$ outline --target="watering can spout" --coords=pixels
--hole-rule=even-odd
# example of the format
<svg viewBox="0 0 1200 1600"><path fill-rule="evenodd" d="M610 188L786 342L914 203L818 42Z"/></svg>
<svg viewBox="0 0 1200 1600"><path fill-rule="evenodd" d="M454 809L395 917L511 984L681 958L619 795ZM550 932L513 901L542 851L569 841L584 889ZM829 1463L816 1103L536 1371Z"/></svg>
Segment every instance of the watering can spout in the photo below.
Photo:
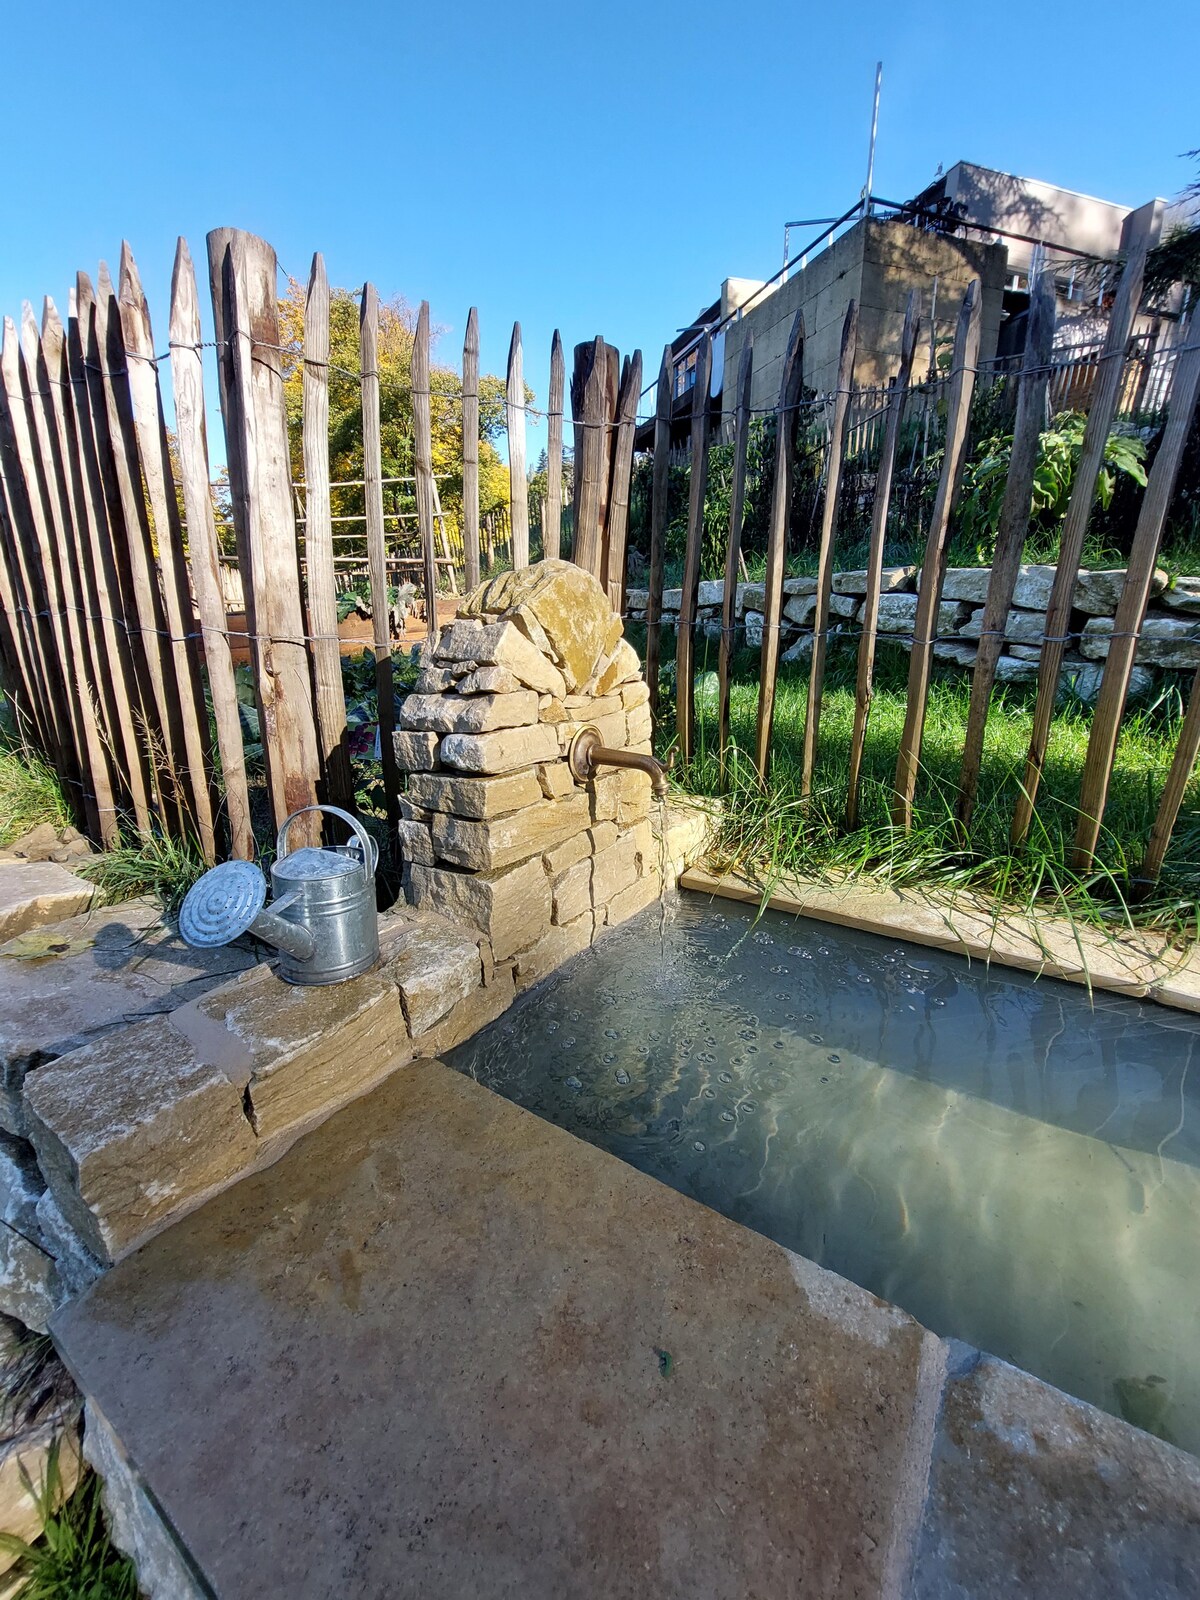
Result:
<svg viewBox="0 0 1200 1600"><path fill-rule="evenodd" d="M261 940L279 949L296 961L306 962L311 960L316 951L316 938L306 927L275 914L272 910L261 910L250 923L248 931Z"/></svg>

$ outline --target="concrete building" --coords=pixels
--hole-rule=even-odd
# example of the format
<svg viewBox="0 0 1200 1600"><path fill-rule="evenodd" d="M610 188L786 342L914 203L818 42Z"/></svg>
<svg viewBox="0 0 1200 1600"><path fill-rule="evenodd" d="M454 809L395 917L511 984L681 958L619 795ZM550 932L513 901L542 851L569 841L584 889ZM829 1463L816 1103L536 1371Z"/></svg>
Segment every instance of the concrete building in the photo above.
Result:
<svg viewBox="0 0 1200 1600"><path fill-rule="evenodd" d="M777 400L784 351L796 309L804 311L806 333L804 384L822 393L834 388L842 324L851 297L860 305L855 382L868 386L887 384L897 369L904 312L910 290L917 291L923 337L913 376L923 377L929 368L931 323L935 353L948 349L962 295L971 277L979 277L984 298L980 361L1007 360L1023 350L1030 270L1038 246L1054 271L1059 307L1059 343L1082 344L1102 330L1107 283L1094 264L1123 255L1140 236L1153 245L1161 237L1167 202L1156 198L1135 209L961 161L902 206L875 202L872 214L858 219L794 269L765 282L735 277L725 279L719 298L673 341L673 437L686 439L698 346L704 330L714 333L711 395L714 411L732 412L734 381L745 339L751 332L756 346L751 406L767 409Z"/></svg>

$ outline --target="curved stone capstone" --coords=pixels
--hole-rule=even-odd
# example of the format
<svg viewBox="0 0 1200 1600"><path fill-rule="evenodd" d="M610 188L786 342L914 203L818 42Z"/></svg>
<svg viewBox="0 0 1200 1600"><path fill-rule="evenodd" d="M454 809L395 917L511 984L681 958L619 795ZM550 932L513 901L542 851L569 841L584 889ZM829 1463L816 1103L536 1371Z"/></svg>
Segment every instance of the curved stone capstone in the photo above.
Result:
<svg viewBox="0 0 1200 1600"><path fill-rule="evenodd" d="M583 691L611 655L624 632L620 618L612 609L603 587L591 573L567 560L546 560L521 570L502 574L483 583L460 605L459 616L479 619L511 618L539 649L550 657L565 677L568 694Z"/></svg>

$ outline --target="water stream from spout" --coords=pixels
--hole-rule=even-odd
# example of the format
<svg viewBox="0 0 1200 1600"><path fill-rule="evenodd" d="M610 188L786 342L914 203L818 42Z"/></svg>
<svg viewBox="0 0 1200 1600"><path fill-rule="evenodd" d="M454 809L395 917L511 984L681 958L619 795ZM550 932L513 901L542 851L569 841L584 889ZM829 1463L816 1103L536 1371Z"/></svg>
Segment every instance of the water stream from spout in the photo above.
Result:
<svg viewBox="0 0 1200 1600"><path fill-rule="evenodd" d="M660 880L659 915L660 970L665 972L667 964L668 933L674 918L674 912L678 899L678 891L671 865L670 832L670 818L667 796L663 795L658 801L659 855L659 872Z"/></svg>

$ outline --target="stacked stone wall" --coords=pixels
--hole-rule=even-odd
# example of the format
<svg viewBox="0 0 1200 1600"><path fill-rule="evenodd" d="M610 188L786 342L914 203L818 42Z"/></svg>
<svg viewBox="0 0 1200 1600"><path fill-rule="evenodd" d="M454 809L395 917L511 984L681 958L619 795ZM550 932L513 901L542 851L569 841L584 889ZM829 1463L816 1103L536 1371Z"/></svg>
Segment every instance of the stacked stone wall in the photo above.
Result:
<svg viewBox="0 0 1200 1600"><path fill-rule="evenodd" d="M605 930L638 912L659 895L659 844L650 823L651 781L646 772L602 768L587 784L575 782L566 757L578 730L595 726L605 747L651 754L649 696L637 658L598 583L568 563L550 562L485 586L442 633L402 708L394 751L407 780L399 828L406 899L415 910L437 909L481 930L496 961L512 961L517 988L527 987Z"/></svg>
<svg viewBox="0 0 1200 1600"><path fill-rule="evenodd" d="M1154 682L1154 669L1192 671L1200 666L1200 577L1181 577L1172 581L1161 571L1155 574L1136 659L1130 697L1147 694ZM1090 704L1097 696L1125 577L1124 569L1080 572L1075 585L1069 644L1063 671L1064 686ZM1005 647L997 665L999 682L1035 682L1055 568L1048 565L1022 566L1005 628ZM935 656L943 662L969 671L974 666L991 569L961 568L947 571L936 626ZM910 649L916 616L920 569L907 566L884 569L878 621L878 634ZM813 577L785 578L781 638L784 660L804 660L810 652L817 583ZM831 634L857 635L862 621L867 582L865 570L839 572L833 578L830 622ZM746 645L756 648L761 644L765 585L744 582L737 587L735 609ZM698 626L707 637L720 638L724 584L718 580L700 584ZM663 623L671 627L678 622L682 590L669 588L663 595ZM630 590L627 603L631 620L644 620L648 598L646 590Z"/></svg>

